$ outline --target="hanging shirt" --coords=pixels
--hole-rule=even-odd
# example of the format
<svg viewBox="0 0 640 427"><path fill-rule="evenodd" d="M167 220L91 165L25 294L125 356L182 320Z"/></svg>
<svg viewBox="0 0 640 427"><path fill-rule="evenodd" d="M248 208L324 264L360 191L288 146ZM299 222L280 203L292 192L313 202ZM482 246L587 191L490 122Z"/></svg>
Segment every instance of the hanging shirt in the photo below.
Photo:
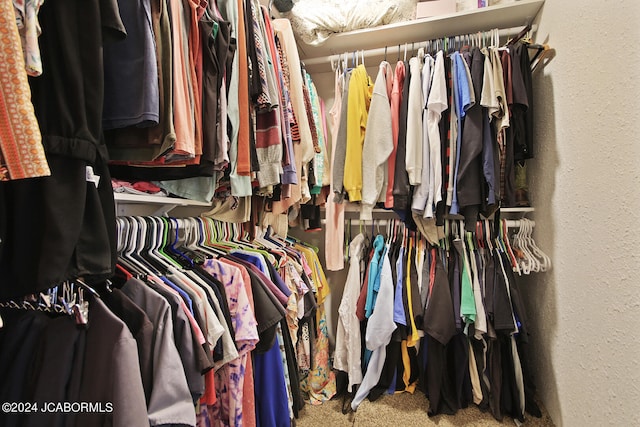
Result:
<svg viewBox="0 0 640 427"><path fill-rule="evenodd" d="M394 302L394 316L393 321L401 325L407 326L405 310L403 299L403 292L404 272L405 268L403 262L405 249L402 245L399 250L399 254L396 263L396 282Z"/></svg>
<svg viewBox="0 0 640 427"><path fill-rule="evenodd" d="M471 80L470 88L473 92L474 103L466 110L463 136L460 152L459 168L457 178L458 185L457 190L458 201L465 215L466 221L466 231L474 231L477 219L477 213L482 200L483 184L481 166L481 156L483 145L483 111L481 101L485 57L477 46L469 53L465 53L466 63L468 63Z"/></svg>
<svg viewBox="0 0 640 427"><path fill-rule="evenodd" d="M45 0L14 0L13 3L16 16L16 21L24 54L24 58L25 68L28 75L36 77L41 75L43 71L40 49L39 50L38 39L41 33L40 25L38 21L38 12L44 1ZM12 15L3 15L9 17Z"/></svg>
<svg viewBox="0 0 640 427"><path fill-rule="evenodd" d="M393 148L390 154L388 164L388 179L386 191L385 208L389 209L393 209L393 194L395 170L396 158L396 152L398 143L400 112L400 108L405 75L404 63L401 61L397 61L395 69L390 104L392 131Z"/></svg>
<svg viewBox="0 0 640 427"><path fill-rule="evenodd" d="M435 207L442 199L442 173L441 146L439 125L442 114L448 107L446 80L443 51L439 51L436 55L433 74L432 82L427 103L427 123L429 138L430 161L429 176L429 184L428 195L424 213L424 218L433 218L435 215Z"/></svg>
<svg viewBox="0 0 640 427"><path fill-rule="evenodd" d="M384 239L381 235L377 235L373 243L374 251L373 256L369 264L369 269L367 295L365 305L365 315L368 319L372 314L375 306L380 285L380 274L382 267L382 262L386 249L384 245Z"/></svg>
<svg viewBox="0 0 640 427"><path fill-rule="evenodd" d="M361 366L361 336L360 323L355 310L361 283L360 266L364 243L364 235L360 233L352 241L349 246L350 257L349 262L349 268L341 302L338 309L338 321L334 357L334 367L339 370L347 372L349 380L347 388L349 392L353 392L353 386L361 383L363 376Z"/></svg>
<svg viewBox="0 0 640 427"><path fill-rule="evenodd" d="M148 315L154 327L153 350L154 359L153 364L153 385L148 402L148 409L149 423L153 426L165 424L182 424L195 425L195 414L192 410L193 404L175 342L173 332L173 325L170 306L164 298L140 281L136 279L130 279L122 288L122 292L126 295Z"/></svg>
<svg viewBox="0 0 640 427"><path fill-rule="evenodd" d="M422 89L422 57L412 57L409 62L410 72L410 78L408 99L407 122L405 165L409 180L410 185L415 185L420 184L422 175L422 153L423 149L422 120L422 112L424 105Z"/></svg>
<svg viewBox="0 0 640 427"><path fill-rule="evenodd" d="M112 402L113 412L109 413L97 412L81 412L76 415L76 426L147 426L149 422L138 362L136 343L126 325L112 313L108 309L100 299L93 299L90 309L90 318L91 326L87 328L81 378L91 380L81 382L77 396L89 402ZM179 397L175 403L179 406L189 402L189 406L182 406L182 411L176 413L180 420L188 425L195 425L195 415L190 397L186 403ZM176 345L168 340L160 339L156 351L165 346ZM166 374L174 380L178 379L176 370L169 367L171 372ZM185 386L184 373L180 372ZM174 391L170 389L164 390L170 393ZM181 364L176 367L182 371ZM174 421L166 420L160 424Z"/></svg>
<svg viewBox="0 0 640 427"><path fill-rule="evenodd" d="M373 208L383 194L382 190L386 189L385 180L387 176L386 166L389 156L393 150L393 143L391 114L389 97L392 89L393 77L391 66L385 61L381 61L373 90L364 139L362 158L362 202L360 216L360 220L371 220Z"/></svg>
<svg viewBox="0 0 640 427"><path fill-rule="evenodd" d="M317 289L316 295L317 301L316 322L315 326L316 330L316 339L314 343L314 362L311 369L306 378L301 379L301 389L309 394L309 397L312 404L318 404L326 401L332 398L336 392L336 386L335 375L330 367L329 358L329 341L326 314L324 303L330 292L329 286L316 253L312 250L301 245L296 245L296 249L303 253L310 266L310 279Z"/></svg>
<svg viewBox="0 0 640 427"><path fill-rule="evenodd" d="M385 362L386 356L386 346L390 342L392 334L396 328L396 324L393 320L393 312L394 294L390 260L388 256L384 254L382 262L382 268L380 274L380 283L378 300L371 316L368 321L365 339L367 349L373 352L365 376L361 385L358 389L351 404L351 408L355 411L373 387L377 384ZM388 254L388 244L384 252Z"/></svg>
<svg viewBox="0 0 640 427"><path fill-rule="evenodd" d="M412 205L412 211L417 213L424 214L431 186L432 185L430 181L432 177L431 169L429 136L428 117L428 100L434 68L434 61L432 57L427 55L424 60L422 71L422 97L423 103L421 111L422 127L422 173L420 183L414 190Z"/></svg>
<svg viewBox="0 0 640 427"><path fill-rule="evenodd" d="M450 211L451 214L459 214L459 209L457 191L458 180L457 179L459 168L461 147L462 141L463 125L466 113L469 108L474 105L475 99L472 94L473 87L469 85L469 79L467 75L468 71L468 66L462 57L458 52L454 52L453 57L454 81L454 95L458 130L456 144L456 153L451 210Z"/></svg>
<svg viewBox="0 0 640 427"><path fill-rule="evenodd" d="M348 97L346 153L345 158L344 181L344 187L349 196L350 202L360 201L362 198L362 154L369 109L372 93L372 83L363 64L359 64L352 72L349 84Z"/></svg>
<svg viewBox="0 0 640 427"><path fill-rule="evenodd" d="M298 127L301 152L301 162L306 165L315 155L310 126L305 110L303 88L304 82L300 65L300 60L291 24L288 19L276 19L271 22L274 29L281 37L280 40L286 53L289 69L291 102L296 119Z"/></svg>
<svg viewBox="0 0 640 427"><path fill-rule="evenodd" d="M327 222L325 230L325 247L330 249L325 251L325 265L327 270L334 271L344 270L344 205L335 202L333 196L335 189L335 175L331 169L335 165L337 140L340 124L340 119L342 111L342 97L344 77L337 69L335 73L334 102L329 112L331 132L331 156L329 173L331 173L330 182L330 191L325 204L325 214Z"/></svg>
<svg viewBox="0 0 640 427"><path fill-rule="evenodd" d="M151 14L151 0L129 1L121 1L118 4L121 17L127 31L127 38L104 46L104 68L105 76L103 122L104 130L131 126L148 127L159 124L159 105L160 99L158 69Z"/></svg>
<svg viewBox="0 0 640 427"><path fill-rule="evenodd" d="M42 138L31 100L31 94L26 73L19 33L14 20L13 5L10 0L1 0L0 5L0 26L8 30L0 36L3 48L0 52L0 103L3 107L0 111L0 181L3 181L51 175L42 144ZM37 17L31 16L26 20L25 25L32 25ZM25 6L28 12L34 6L34 2L28 2ZM37 34L35 46L37 49Z"/></svg>
<svg viewBox="0 0 640 427"><path fill-rule="evenodd" d="M225 425L238 426L242 424L242 407L244 387L244 374L247 364L248 353L255 348L259 338L257 328L257 323L250 305L246 287L239 269L215 259L209 259L202 266L217 280L224 284L232 322L235 333L235 339L239 357L223 367L216 372L216 386L219 398L215 408L214 413Z"/></svg>

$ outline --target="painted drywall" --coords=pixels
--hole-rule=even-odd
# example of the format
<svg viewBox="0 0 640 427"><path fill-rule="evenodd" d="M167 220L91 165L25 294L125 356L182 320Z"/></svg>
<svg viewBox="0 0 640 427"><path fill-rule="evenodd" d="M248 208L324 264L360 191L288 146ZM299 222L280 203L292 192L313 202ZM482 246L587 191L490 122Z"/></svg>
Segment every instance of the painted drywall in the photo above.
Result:
<svg viewBox="0 0 640 427"><path fill-rule="evenodd" d="M640 425L640 371L639 367L640 349L636 324L640 314L640 293L638 289L638 269L640 258L640 139L636 117L640 111L640 53L636 46L640 35L640 4L635 0L586 2L574 0L546 0L538 21L536 41L546 42L556 50L555 57L534 75L536 134L536 158L529 164L531 199L536 208L536 241L554 260L553 271L527 279L524 286L532 328L532 359L540 397L557 426Z"/></svg>

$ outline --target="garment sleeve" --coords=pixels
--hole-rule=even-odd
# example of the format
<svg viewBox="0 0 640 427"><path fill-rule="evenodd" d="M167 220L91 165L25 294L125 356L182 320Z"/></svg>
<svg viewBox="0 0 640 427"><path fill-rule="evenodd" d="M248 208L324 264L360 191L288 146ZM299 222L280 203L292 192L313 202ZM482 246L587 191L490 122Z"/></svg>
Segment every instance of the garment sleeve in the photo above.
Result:
<svg viewBox="0 0 640 427"><path fill-rule="evenodd" d="M111 353L113 379L111 383L113 388L111 395L113 399L112 404L112 427L146 426L150 423L147 417L147 409L138 360L137 345L133 337L124 337L114 344Z"/></svg>
<svg viewBox="0 0 640 427"><path fill-rule="evenodd" d="M363 69L357 68L353 73L349 84L348 99L346 149L343 186L349 196L349 200L353 202L362 200L362 162L363 140L362 136L365 131L367 122L367 112L364 98L363 85L366 85L366 73Z"/></svg>
<svg viewBox="0 0 640 427"><path fill-rule="evenodd" d="M100 10L104 43L108 43L126 39L127 33L121 18L118 5L117 0L100 0Z"/></svg>
<svg viewBox="0 0 640 427"><path fill-rule="evenodd" d="M173 326L169 306L167 305L156 328L156 333L153 351L154 358L153 387L148 406L149 423L153 426L168 424L195 425L195 413L184 370L174 341Z"/></svg>
<svg viewBox="0 0 640 427"><path fill-rule="evenodd" d="M360 220L372 220L372 210L378 199L384 183L385 170L384 165L392 151L393 147L390 104L386 88L387 84L385 75L391 75L390 65L386 63L381 64L375 84L369 112L363 146L362 163L362 204Z"/></svg>
<svg viewBox="0 0 640 427"><path fill-rule="evenodd" d="M424 103L422 95L422 77L420 60L417 56L410 59L411 77L409 89L407 124L405 163L410 185L416 185L421 183L422 173L422 111Z"/></svg>
<svg viewBox="0 0 640 427"><path fill-rule="evenodd" d="M380 287L373 313L369 319L365 336L367 349L374 350L379 347L387 345L391 339L391 335L396 328L396 325L393 319L394 313L393 309L394 301L394 289L390 262L388 256L383 256L383 264L380 276Z"/></svg>

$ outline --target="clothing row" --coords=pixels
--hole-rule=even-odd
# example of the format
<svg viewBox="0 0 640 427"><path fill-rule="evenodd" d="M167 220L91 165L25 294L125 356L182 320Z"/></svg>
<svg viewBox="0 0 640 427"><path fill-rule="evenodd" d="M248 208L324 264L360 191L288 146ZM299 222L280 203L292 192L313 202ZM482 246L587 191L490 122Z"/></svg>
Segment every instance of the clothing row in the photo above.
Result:
<svg viewBox="0 0 640 427"><path fill-rule="evenodd" d="M171 194L208 202L216 195L250 196L255 192L265 195L287 198L291 196L292 187L310 179L321 186L322 179L324 143L322 123L319 119L323 105L308 74L301 66L291 26L288 20L271 20L267 9L256 0L233 0L209 3L141 0L137 2L119 2L120 14L127 29L127 38L105 47L105 105L102 120L110 156L112 174L118 178L152 180ZM316 164L310 177L307 164L312 161Z"/></svg>
<svg viewBox="0 0 640 427"><path fill-rule="evenodd" d="M0 17L7 25L6 43L2 92L9 115L2 115L6 132L0 142L0 273L7 279L0 287L0 298L16 297L48 288L80 276L97 283L113 274L115 263L115 218L109 159L125 163L142 161L145 167L110 165L117 176L153 174L157 185L168 193L210 202L216 194L222 201L237 200L225 196L238 196L249 213L251 200L254 185L279 200L282 213L325 180L322 159L324 128L317 117L323 107L309 76L302 69L289 20L271 20L256 1L232 1L204 3L141 0L134 2L95 0L83 3L83 16L77 15L75 1L16 2L15 11L28 10L19 18L19 32L12 2L3 0ZM27 79L27 70L41 69L43 74L34 73ZM148 166L174 160L172 166ZM318 166L307 171L307 164L313 160ZM40 268L30 268L35 257Z"/></svg>
<svg viewBox="0 0 640 427"><path fill-rule="evenodd" d="M372 240L360 233L349 244L349 270L339 310L339 318L334 359L335 368L348 374L348 391L354 396L350 406L354 411L366 397L373 401L386 393L423 391L429 400L428 415L455 414L457 410L475 403L482 410L489 410L498 421L506 415L523 422L525 412L540 417L540 411L533 399L534 387L527 360L529 336L527 317L514 268L516 261L507 238L504 221L478 222L478 232L466 232L461 221L447 222L448 234L441 246L431 245L417 233L392 231L387 238L377 234Z"/></svg>
<svg viewBox="0 0 640 427"><path fill-rule="evenodd" d="M238 229L200 218L176 219L147 217L119 218L118 274L110 282L94 287L101 297L89 298L88 323L80 328L71 316L50 315L38 310L1 309L4 326L0 330L3 378L10 378L0 389L3 401L36 402L92 401L112 404L112 412L5 415L1 425L107 425L120 426L165 425L220 426L291 425L306 400L316 405L335 395L335 378L329 366L329 345L324 303L330 291L315 250L297 241L286 241L267 232L249 242Z"/></svg>
<svg viewBox="0 0 640 427"><path fill-rule="evenodd" d="M468 231L473 230L480 211L487 217L499 207L512 207L528 203L522 191L516 200L515 168L523 168L522 162L533 155L533 124L531 74L527 44L519 42L503 48L474 46L448 53L425 54L423 48L408 61L398 61L393 70L387 61L380 62L374 84L362 63L352 69L336 70L336 99L340 99L339 116L332 119L338 123L332 169L333 201L361 202L361 219L370 220L373 207L379 204L395 211L410 224L414 217L442 225L446 214L462 214L467 219ZM526 191L526 176L525 183L518 186Z"/></svg>

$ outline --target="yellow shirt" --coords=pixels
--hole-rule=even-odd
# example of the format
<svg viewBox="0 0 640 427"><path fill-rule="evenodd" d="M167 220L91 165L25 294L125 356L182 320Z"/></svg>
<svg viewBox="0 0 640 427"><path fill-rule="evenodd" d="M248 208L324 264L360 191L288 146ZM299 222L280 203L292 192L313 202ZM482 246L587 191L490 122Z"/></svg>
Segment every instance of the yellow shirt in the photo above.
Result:
<svg viewBox="0 0 640 427"><path fill-rule="evenodd" d="M364 65L360 64L353 71L349 82L347 112L347 125L346 148L344 175L344 188L348 194L350 202L362 200L361 189L362 191L362 152L369 108L371 100L373 88L372 82L366 71Z"/></svg>

